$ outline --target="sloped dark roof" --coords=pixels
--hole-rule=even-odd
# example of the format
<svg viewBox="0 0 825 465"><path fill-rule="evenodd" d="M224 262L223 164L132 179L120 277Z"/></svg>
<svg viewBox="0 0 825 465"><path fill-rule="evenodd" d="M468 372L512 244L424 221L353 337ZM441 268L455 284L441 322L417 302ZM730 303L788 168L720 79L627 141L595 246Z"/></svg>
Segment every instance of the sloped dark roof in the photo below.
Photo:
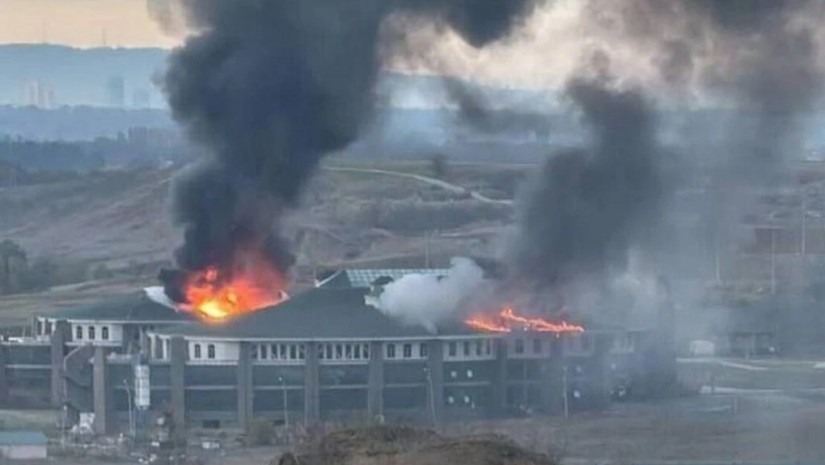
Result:
<svg viewBox="0 0 825 465"><path fill-rule="evenodd" d="M144 290L130 293L113 297L88 305L58 310L46 316L57 318L80 320L131 322L162 322L189 321L195 318L187 312L179 312L170 307L150 299Z"/></svg>
<svg viewBox="0 0 825 465"><path fill-rule="evenodd" d="M449 269L349 269L339 270L319 283L319 287L330 288L369 288L378 280L389 278L390 282L396 280L406 275L413 274L421 274L445 276L449 273Z"/></svg>
<svg viewBox="0 0 825 465"><path fill-rule="evenodd" d="M351 289L318 287L277 305L238 317L224 324L211 324L205 323L162 328L158 332L162 334L237 339L325 339L430 337L434 335L422 326L406 324L385 314L364 302L365 289ZM457 324L439 328L439 333L455 335L476 333L463 325Z"/></svg>

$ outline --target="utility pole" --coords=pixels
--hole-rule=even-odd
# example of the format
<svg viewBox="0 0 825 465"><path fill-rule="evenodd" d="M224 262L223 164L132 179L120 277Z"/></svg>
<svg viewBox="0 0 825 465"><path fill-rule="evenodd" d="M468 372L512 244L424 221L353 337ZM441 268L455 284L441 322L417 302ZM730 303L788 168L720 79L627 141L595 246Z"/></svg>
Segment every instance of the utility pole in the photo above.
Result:
<svg viewBox="0 0 825 465"><path fill-rule="evenodd" d="M288 398L287 387L285 378L279 377L278 379L281 385L282 389L282 402L284 414L284 427L285 425L287 443L289 443L289 436L290 438L289 429L289 417L288 408L289 410L288 402Z"/></svg>
<svg viewBox="0 0 825 465"><path fill-rule="evenodd" d="M801 252L803 259L803 265L807 250L807 240L806 227L807 205L807 190L803 194L802 204L801 231Z"/></svg>
<svg viewBox="0 0 825 465"><path fill-rule="evenodd" d="M772 222L771 229L771 295L776 294L776 235L776 230Z"/></svg>
<svg viewBox="0 0 825 465"><path fill-rule="evenodd" d="M430 269L430 242L431 234L429 231L425 233L425 269Z"/></svg>
<svg viewBox="0 0 825 465"><path fill-rule="evenodd" d="M428 398L430 411L434 428L437 431L439 427L437 418L436 413L436 409L434 395L434 388L430 371L428 367L425 367L424 369L427 380L427 385L429 393Z"/></svg>
<svg viewBox="0 0 825 465"><path fill-rule="evenodd" d="M807 190L803 189L801 220L801 243L800 247L801 251L801 275L802 285L806 286L808 282L807 253L807 234L806 230L807 226Z"/></svg>
<svg viewBox="0 0 825 465"><path fill-rule="evenodd" d="M563 415L566 420L569 416L569 405L568 382L568 369L566 361L563 360L562 382L563 388Z"/></svg>
<svg viewBox="0 0 825 465"><path fill-rule="evenodd" d="M128 416L130 435L134 442L135 436L135 431L134 410L133 406L132 393L127 380L123 378L122 383L126 390L127 396Z"/></svg>
<svg viewBox="0 0 825 465"><path fill-rule="evenodd" d="M719 247L719 234L718 230L714 232L714 243L713 247L714 251L714 262L716 285L722 285L721 267L721 263Z"/></svg>

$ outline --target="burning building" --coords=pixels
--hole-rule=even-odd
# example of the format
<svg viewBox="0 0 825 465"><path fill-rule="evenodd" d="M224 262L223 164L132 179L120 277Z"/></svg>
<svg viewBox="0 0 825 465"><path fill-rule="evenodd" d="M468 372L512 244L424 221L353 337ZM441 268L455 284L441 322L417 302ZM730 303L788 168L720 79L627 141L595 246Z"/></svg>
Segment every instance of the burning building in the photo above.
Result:
<svg viewBox="0 0 825 465"><path fill-rule="evenodd" d="M379 310L373 300L382 287L412 273L444 276L450 270L342 270L318 283L317 287L265 308L214 321L173 304L156 288L96 305L35 317L32 329L35 338L2 343L5 367L0 389L6 402L36 406L46 402L65 408L70 422L84 412L93 412L98 433L110 432L132 420L171 411L177 423L207 427L248 426L254 418L292 424L369 417L437 424L449 418L473 418L555 413L605 407L615 389L627 390L631 379L639 379L651 333L570 321L550 321L520 315L513 309L441 323L435 327L413 324Z"/></svg>

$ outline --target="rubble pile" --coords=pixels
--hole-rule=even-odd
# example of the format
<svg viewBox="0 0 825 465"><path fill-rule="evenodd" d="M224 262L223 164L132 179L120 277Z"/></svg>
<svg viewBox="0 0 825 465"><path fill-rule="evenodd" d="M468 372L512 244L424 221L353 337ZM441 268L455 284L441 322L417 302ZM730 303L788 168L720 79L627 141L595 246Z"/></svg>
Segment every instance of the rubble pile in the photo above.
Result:
<svg viewBox="0 0 825 465"><path fill-rule="evenodd" d="M428 465L441 464L486 465L556 465L555 461L545 455L532 452L522 448L503 436L442 437L432 431L403 426L371 426L336 431L304 445L295 455L285 454L276 463L280 465L300 464L305 465Z"/></svg>

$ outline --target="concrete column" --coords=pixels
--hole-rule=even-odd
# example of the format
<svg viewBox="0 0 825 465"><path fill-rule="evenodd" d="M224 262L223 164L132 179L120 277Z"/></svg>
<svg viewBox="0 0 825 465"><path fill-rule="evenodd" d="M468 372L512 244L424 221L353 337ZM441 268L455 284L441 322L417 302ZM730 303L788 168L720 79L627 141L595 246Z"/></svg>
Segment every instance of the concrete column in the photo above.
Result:
<svg viewBox="0 0 825 465"><path fill-rule="evenodd" d="M305 423L310 424L316 422L320 419L320 389L319 366L318 351L317 344L313 343L308 343L305 350L306 354L305 365L304 393L305 397L304 402L304 409Z"/></svg>
<svg viewBox="0 0 825 465"><path fill-rule="evenodd" d="M0 345L0 403L5 405L8 400L8 379L6 371L7 359L8 359L7 348L5 345Z"/></svg>
<svg viewBox="0 0 825 465"><path fill-rule="evenodd" d="M591 404L594 408L601 409L608 407L610 402L611 380L609 372L609 353L613 342L612 335L608 334L600 334L594 336L594 350L592 364L592 376L590 386L590 391L592 402Z"/></svg>
<svg viewBox="0 0 825 465"><path fill-rule="evenodd" d="M108 370L105 350L102 346L94 348L93 363L93 407L95 416L93 426L94 432L99 435L111 434L114 425L112 419L114 418L112 392L107 379Z"/></svg>
<svg viewBox="0 0 825 465"><path fill-rule="evenodd" d="M51 367L51 400L53 408L63 408L64 396L65 391L63 373L63 365L65 353L65 344L70 338L70 326L66 320L60 320L55 323L50 340L51 346L51 355L50 359Z"/></svg>
<svg viewBox="0 0 825 465"><path fill-rule="evenodd" d="M180 440L185 432L186 421L185 400L185 370L187 357L186 340L179 336L173 336L170 341L170 348L169 352L170 362L170 393L172 412L172 418L174 425L174 429Z"/></svg>
<svg viewBox="0 0 825 465"><path fill-rule="evenodd" d="M443 396L444 388L443 375L444 371L443 364L443 342L438 340L427 341L428 348L427 373L427 378L428 418L434 423L434 427L438 428L441 424L443 420L443 411L444 401Z"/></svg>
<svg viewBox="0 0 825 465"><path fill-rule="evenodd" d="M549 339L550 347L549 356L542 361L542 407L550 414L556 415L563 413L564 394L564 360L562 344L562 338L554 336Z"/></svg>
<svg viewBox="0 0 825 465"><path fill-rule="evenodd" d="M384 377L384 365L382 343L378 342L371 342L369 345L370 356L369 363L368 388L368 414L370 418L378 418L383 416L383 399Z"/></svg>
<svg viewBox="0 0 825 465"><path fill-rule="evenodd" d="M239 349L239 357L237 369L237 399L238 403L237 412L237 420L240 426L245 429L249 428L252 422L253 416L253 396L254 392L253 385L252 366L251 351L252 347L250 343L241 341Z"/></svg>
<svg viewBox="0 0 825 465"><path fill-rule="evenodd" d="M506 415L507 411L507 340L502 338L494 340L495 366L494 376L492 386L493 400L491 406L491 414L496 417L502 417Z"/></svg>

